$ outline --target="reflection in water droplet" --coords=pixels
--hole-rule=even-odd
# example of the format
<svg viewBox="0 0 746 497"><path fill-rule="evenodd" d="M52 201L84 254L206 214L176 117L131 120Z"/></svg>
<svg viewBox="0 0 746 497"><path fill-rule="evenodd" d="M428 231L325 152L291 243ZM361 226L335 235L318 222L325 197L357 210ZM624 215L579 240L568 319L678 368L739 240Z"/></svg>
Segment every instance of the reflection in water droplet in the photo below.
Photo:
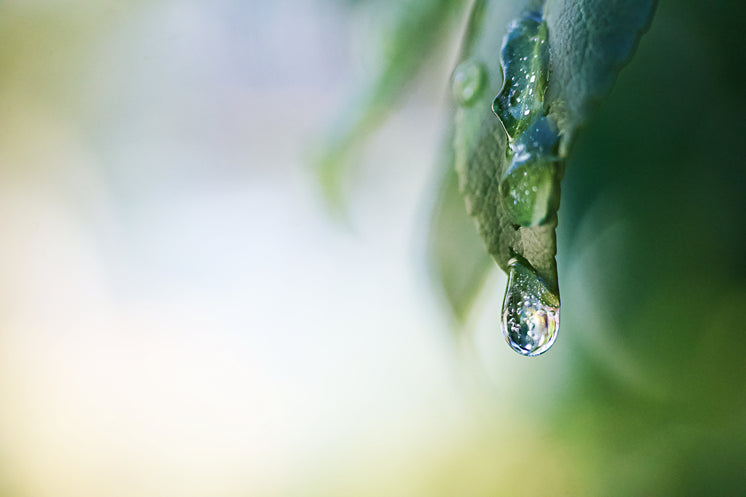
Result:
<svg viewBox="0 0 746 497"><path fill-rule="evenodd" d="M493 111L500 119L509 137L515 138L525 129L532 120L543 113L543 99L548 80L549 68L549 49L543 42L548 36L547 27L537 12L530 12L510 24L509 31L504 40L501 54L503 71L505 79L502 89L493 102Z"/></svg>
<svg viewBox="0 0 746 497"><path fill-rule="evenodd" d="M502 327L504 336L512 349L525 356L537 356L548 350L554 342L559 331L560 313L560 305L559 296L550 291L541 279L529 267L514 259L510 264L510 272L508 285L503 303L502 318Z"/></svg>
<svg viewBox="0 0 746 497"><path fill-rule="evenodd" d="M464 61L455 68L452 78L452 92L454 97L459 104L463 106L468 106L474 103L478 98L485 84L485 71L482 64L474 61Z"/></svg>

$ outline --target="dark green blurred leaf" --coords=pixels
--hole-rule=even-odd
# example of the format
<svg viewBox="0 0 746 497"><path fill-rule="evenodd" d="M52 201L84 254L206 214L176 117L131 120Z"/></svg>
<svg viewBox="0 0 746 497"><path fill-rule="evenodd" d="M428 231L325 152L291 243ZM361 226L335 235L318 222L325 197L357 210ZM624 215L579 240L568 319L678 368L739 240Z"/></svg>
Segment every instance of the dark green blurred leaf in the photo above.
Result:
<svg viewBox="0 0 746 497"><path fill-rule="evenodd" d="M560 253L568 255L562 267L564 348L572 357L572 375L554 419L566 442L594 467L592 495L746 496L746 479L743 475L746 447L746 363L743 359L746 335L742 311L746 297L746 195L746 157L741 146L745 132L746 95L742 83L746 74L742 3L672 0L660 3L655 20L633 60L588 126L579 133L568 162L563 188L563 221L559 231Z"/></svg>

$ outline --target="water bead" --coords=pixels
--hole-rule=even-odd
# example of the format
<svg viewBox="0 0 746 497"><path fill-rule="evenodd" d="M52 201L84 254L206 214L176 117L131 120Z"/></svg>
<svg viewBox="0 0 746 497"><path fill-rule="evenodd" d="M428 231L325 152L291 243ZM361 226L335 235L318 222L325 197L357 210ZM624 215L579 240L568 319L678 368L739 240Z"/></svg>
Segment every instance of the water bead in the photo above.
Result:
<svg viewBox="0 0 746 497"><path fill-rule="evenodd" d="M462 106L470 106L478 99L485 85L486 76L484 66L480 63L472 61L464 61L456 67L452 75L451 86L453 96L458 103Z"/></svg>
<svg viewBox="0 0 746 497"><path fill-rule="evenodd" d="M547 351L555 341L559 330L560 310L559 296L550 291L544 283L534 272L531 268L517 260L512 260L510 264L510 272L508 285L503 303L502 316L502 329L506 340L512 349L524 356L537 356Z"/></svg>
<svg viewBox="0 0 746 497"><path fill-rule="evenodd" d="M562 174L562 165L557 154L559 139L556 130L546 117L539 117L511 146L510 163L501 180L499 188L499 196L502 207L513 224L525 227L539 226L550 220L559 207L559 184Z"/></svg>
<svg viewBox="0 0 746 497"><path fill-rule="evenodd" d="M509 137L513 138L519 135L533 119L543 113L543 98L548 79L549 65L549 49L543 42L548 36L547 27L538 13L531 12L510 24L509 31L504 40L501 53L503 73L505 77L502 89L493 102L493 111L500 119Z"/></svg>

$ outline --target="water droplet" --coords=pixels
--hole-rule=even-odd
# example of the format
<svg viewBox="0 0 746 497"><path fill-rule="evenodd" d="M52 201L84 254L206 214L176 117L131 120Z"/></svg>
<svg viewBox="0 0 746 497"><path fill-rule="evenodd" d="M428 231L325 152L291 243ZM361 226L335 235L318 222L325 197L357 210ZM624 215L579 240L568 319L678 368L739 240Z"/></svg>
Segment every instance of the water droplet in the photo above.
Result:
<svg viewBox="0 0 746 497"><path fill-rule="evenodd" d="M485 70L482 64L474 61L464 61L458 65L454 71L452 78L452 93L457 102L462 106L469 106L477 100L483 89L486 77Z"/></svg>
<svg viewBox="0 0 746 497"><path fill-rule="evenodd" d="M556 152L559 140L556 130L547 118L540 116L511 146L510 164L503 177L499 186L500 199L503 208L513 224L526 227L538 226L548 221L559 207L559 183L563 172L562 165Z"/></svg>
<svg viewBox="0 0 746 497"><path fill-rule="evenodd" d="M548 350L554 342L559 331L560 315L560 303L559 296L548 289L546 285L529 267L514 259L510 264L510 272L508 285L503 303L502 316L502 328L504 336L512 349L525 356L536 356Z"/></svg>
<svg viewBox="0 0 746 497"><path fill-rule="evenodd" d="M503 73L505 77L502 89L493 102L493 111L500 119L508 135L512 139L520 135L535 118L543 113L543 100L549 73L549 51L547 46L542 43L548 36L547 26L542 20L539 13L531 12L512 22L504 39L501 54Z"/></svg>

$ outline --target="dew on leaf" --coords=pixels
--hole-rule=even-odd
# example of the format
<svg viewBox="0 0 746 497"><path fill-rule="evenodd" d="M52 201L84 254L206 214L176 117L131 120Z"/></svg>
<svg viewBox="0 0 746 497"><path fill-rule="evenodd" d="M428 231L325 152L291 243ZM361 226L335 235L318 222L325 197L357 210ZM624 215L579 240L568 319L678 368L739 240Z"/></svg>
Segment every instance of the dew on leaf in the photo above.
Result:
<svg viewBox="0 0 746 497"><path fill-rule="evenodd" d="M553 303L541 298L549 287L552 295L559 296L556 230L558 219L559 184L568 150L577 129L589 116L594 102L608 92L610 83L633 49L652 13L655 2L648 0L631 0L610 10L603 2L584 2L532 0L518 3L528 6L515 21L511 22L503 39L499 59L493 55L499 44L495 38L503 25L501 2L474 2L462 53L467 57L479 56L491 73L500 65L502 86L498 88L485 78L485 87L497 92L481 96L471 112L456 111L453 135L453 160L469 213L475 220L489 252L501 268L511 274L511 284L507 295L503 327L513 348L529 355L545 350L555 335L558 324L559 298ZM558 127L549 140L529 139L531 129L543 117ZM480 104L488 97L492 98L492 109ZM513 266L510 260L519 260L523 266ZM498 117L486 118L490 110ZM539 291L531 291L530 280ZM557 136L561 141L555 152Z"/></svg>
<svg viewBox="0 0 746 497"><path fill-rule="evenodd" d="M559 331L560 313L560 304L559 295L554 294L534 272L531 268L514 258L510 263L510 274L502 311L502 328L504 336L512 349L524 356L537 356L548 350L554 342Z"/></svg>
<svg viewBox="0 0 746 497"><path fill-rule="evenodd" d="M540 117L530 125L524 133L511 144L510 157L510 164L500 182L499 190L501 205L513 224L525 227L539 226L550 220L559 207L559 184L562 174L562 164L556 153L559 139L555 129L546 117Z"/></svg>
<svg viewBox="0 0 746 497"><path fill-rule="evenodd" d="M529 12L511 24L503 43L501 63L505 77L503 87L493 102L493 111L500 120L508 138L506 153L507 167L500 178L499 199L502 210L516 229L537 227L555 220L559 204L559 185L563 172L563 164L558 154L559 136L556 124L547 117L543 100L549 77L549 48L545 42L548 36L547 27L537 12ZM503 307L502 324L503 332L511 348L525 356L539 355L549 349L555 340L559 326L559 295L550 290L527 262L514 259L508 263L510 274Z"/></svg>

